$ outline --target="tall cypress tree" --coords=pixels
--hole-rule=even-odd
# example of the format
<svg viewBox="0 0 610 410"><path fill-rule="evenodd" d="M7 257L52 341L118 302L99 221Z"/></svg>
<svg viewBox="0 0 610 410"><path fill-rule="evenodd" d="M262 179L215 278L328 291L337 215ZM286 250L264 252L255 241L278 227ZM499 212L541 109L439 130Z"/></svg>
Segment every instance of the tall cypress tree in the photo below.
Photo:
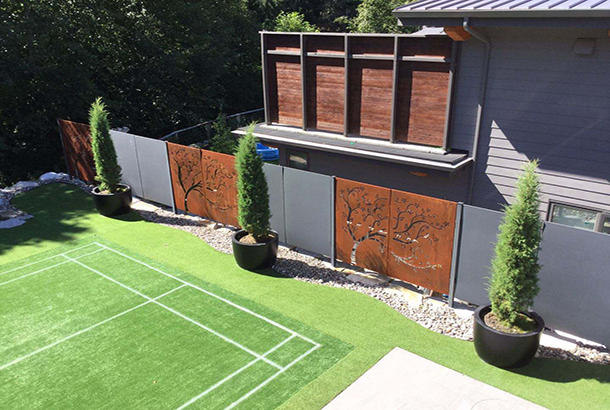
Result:
<svg viewBox="0 0 610 410"><path fill-rule="evenodd" d="M90 133L92 150L97 174L96 179L99 183L99 189L101 192L106 191L112 193L116 192L121 178L121 168L118 163L116 152L113 142L110 136L110 128L107 111L105 105L102 101L101 97L98 97L91 106L89 113Z"/></svg>
<svg viewBox="0 0 610 410"><path fill-rule="evenodd" d="M505 214L496 245L494 258L492 262L492 275L490 283L489 294L493 312L499 320L511 326L517 326L520 312L524 312L533 305L534 299L539 292L538 281L538 276L541 266L538 262L538 256L541 239L541 222L539 214L539 178L537 174L538 159L525 164L517 183L516 201L505 209Z"/></svg>
<svg viewBox="0 0 610 410"><path fill-rule="evenodd" d="M256 151L256 138L253 133L253 126L250 126L245 136L240 140L238 150L236 156L236 168L238 176L238 220L241 227L251 235L258 242L262 242L269 238L270 234L270 219L271 215L269 203L268 185L266 179L263 169L263 161Z"/></svg>

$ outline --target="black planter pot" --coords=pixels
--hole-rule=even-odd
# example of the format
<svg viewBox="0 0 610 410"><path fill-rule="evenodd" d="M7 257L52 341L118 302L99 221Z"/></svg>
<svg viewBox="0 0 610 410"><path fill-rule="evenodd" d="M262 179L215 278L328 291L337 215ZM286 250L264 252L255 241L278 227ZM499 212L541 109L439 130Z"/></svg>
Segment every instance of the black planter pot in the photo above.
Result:
<svg viewBox="0 0 610 410"><path fill-rule="evenodd" d="M124 214L130 211L132 200L132 192L130 187L126 185L119 185L120 187L125 188L125 190L111 194L101 194L96 186L92 192L93 201L98 212L104 216L115 216Z"/></svg>
<svg viewBox="0 0 610 410"><path fill-rule="evenodd" d="M492 306L486 305L476 309L474 316L474 342L476 351L480 358L491 365L502 368L516 368L525 366L531 362L539 346L541 334L545 325L543 320L539 315L534 312L527 312L528 316L535 320L537 324L536 330L532 332L521 334L515 334L500 332L486 325L483 319L486 314L490 312Z"/></svg>
<svg viewBox="0 0 610 410"><path fill-rule="evenodd" d="M278 246L278 232L272 231L273 235L273 239L266 243L248 244L240 242L240 239L247 235L247 231L240 230L232 235L232 242L233 254L238 265L242 268L248 270L258 270L270 268L275 264L277 258Z"/></svg>

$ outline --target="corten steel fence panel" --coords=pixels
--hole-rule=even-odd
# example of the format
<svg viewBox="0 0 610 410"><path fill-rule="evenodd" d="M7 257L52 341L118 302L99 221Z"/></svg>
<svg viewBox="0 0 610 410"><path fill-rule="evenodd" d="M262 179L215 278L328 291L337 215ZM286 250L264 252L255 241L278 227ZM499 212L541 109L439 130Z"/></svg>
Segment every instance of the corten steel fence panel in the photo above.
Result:
<svg viewBox="0 0 610 410"><path fill-rule="evenodd" d="M143 197L143 194L135 142L133 135L116 131L111 131L110 135L113 141L117 155L117 159L121 169L122 182L130 186L134 195L139 197Z"/></svg>
<svg viewBox="0 0 610 410"><path fill-rule="evenodd" d="M71 177L80 179L87 182L94 182L96 175L89 136L90 134L89 125L60 119L58 119L58 124L68 168L68 172Z"/></svg>
<svg viewBox="0 0 610 410"><path fill-rule="evenodd" d="M202 187L204 206L203 216L210 219L234 226L239 226L237 219L237 173L235 169L235 156L223 154L206 150L201 150L201 162L203 178L203 187Z"/></svg>
<svg viewBox="0 0 610 410"><path fill-rule="evenodd" d="M430 197L392 190L391 196L388 268L388 275L438 292L449 294L449 288L457 203Z"/></svg>
<svg viewBox="0 0 610 410"><path fill-rule="evenodd" d="M171 143L167 143L175 205L177 209L197 215L204 216L206 210L203 191L203 176L201 160L201 149L189 147Z"/></svg>
<svg viewBox="0 0 610 410"><path fill-rule="evenodd" d="M280 241L286 242L285 229L284 195L283 167L281 166L270 164L264 164L264 170L269 188L270 206L272 215L271 220L271 228L278 232Z"/></svg>
<svg viewBox="0 0 610 410"><path fill-rule="evenodd" d="M166 144L165 142L150 138L134 136L138 161L143 194L143 198L168 206L173 206L171 178L169 168L169 162Z"/></svg>
<svg viewBox="0 0 610 410"><path fill-rule="evenodd" d="M560 330L610 346L610 321L609 317L610 307L610 234L598 233L547 222L543 234L542 248L540 252L540 262L542 266L539 278L540 292L534 302L534 310L542 316L548 327Z"/></svg>
<svg viewBox="0 0 610 410"><path fill-rule="evenodd" d="M455 285L455 298L479 305L489 303L487 292L487 279L490 275L490 268L499 227L504 214L501 212L465 205L463 208L457 272L457 279Z"/></svg>
<svg viewBox="0 0 610 410"><path fill-rule="evenodd" d="M293 245L324 255L330 255L332 246L331 239L332 226L331 222L332 184L332 177L284 167L284 188L285 212L286 242Z"/></svg>
<svg viewBox="0 0 610 410"><path fill-rule="evenodd" d="M388 234L390 215L390 189L344 179L336 178L335 223L335 237L337 259L350 264L370 269L387 275L388 247Z"/></svg>

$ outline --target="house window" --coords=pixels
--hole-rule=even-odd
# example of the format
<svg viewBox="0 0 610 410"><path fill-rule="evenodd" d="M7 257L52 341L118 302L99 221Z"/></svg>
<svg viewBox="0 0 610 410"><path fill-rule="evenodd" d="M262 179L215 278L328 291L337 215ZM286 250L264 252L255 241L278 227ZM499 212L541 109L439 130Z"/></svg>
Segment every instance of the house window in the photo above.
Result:
<svg viewBox="0 0 610 410"><path fill-rule="evenodd" d="M309 157L308 153L299 151L288 151L288 166L292 168L304 170L309 170Z"/></svg>
<svg viewBox="0 0 610 410"><path fill-rule="evenodd" d="M549 221L577 228L606 233L610 234L610 214L603 213L602 211L584 208L572 205L560 203L550 203Z"/></svg>

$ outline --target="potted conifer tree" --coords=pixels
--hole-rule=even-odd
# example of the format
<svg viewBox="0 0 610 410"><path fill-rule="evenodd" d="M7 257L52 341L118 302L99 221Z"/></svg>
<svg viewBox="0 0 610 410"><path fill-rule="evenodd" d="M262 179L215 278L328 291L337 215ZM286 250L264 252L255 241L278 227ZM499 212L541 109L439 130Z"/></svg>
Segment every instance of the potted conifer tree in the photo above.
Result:
<svg viewBox="0 0 610 410"><path fill-rule="evenodd" d="M242 229L236 232L232 238L232 244L234 256L238 265L246 270L255 270L269 268L273 266L277 258L278 244L278 234L270 228L270 212L268 187L263 168L263 162L256 150L256 138L253 133L252 125L245 136L240 140L235 160L238 177L237 185L238 189L238 220Z"/></svg>
<svg viewBox="0 0 610 410"><path fill-rule="evenodd" d="M124 214L129 212L132 200L131 188L126 185L120 184L121 176L121 168L118 163L115 147L110 136L110 126L105 105L100 97L95 100L90 109L89 115L91 146L96 170L96 180L100 183L92 192L94 203L99 213L105 216L112 216Z"/></svg>
<svg viewBox="0 0 610 410"><path fill-rule="evenodd" d="M538 274L541 267L538 261L541 238L541 222L539 212L539 179L537 173L538 160L534 160L525 164L517 183L516 201L511 205L506 207L503 221L500 227L491 269L492 274L488 290L491 305L480 306L474 313L474 344L479 357L492 365L503 368L513 368L525 366L533 359L539 346L540 337L545 325L543 319L530 309L539 290L538 283Z"/></svg>

